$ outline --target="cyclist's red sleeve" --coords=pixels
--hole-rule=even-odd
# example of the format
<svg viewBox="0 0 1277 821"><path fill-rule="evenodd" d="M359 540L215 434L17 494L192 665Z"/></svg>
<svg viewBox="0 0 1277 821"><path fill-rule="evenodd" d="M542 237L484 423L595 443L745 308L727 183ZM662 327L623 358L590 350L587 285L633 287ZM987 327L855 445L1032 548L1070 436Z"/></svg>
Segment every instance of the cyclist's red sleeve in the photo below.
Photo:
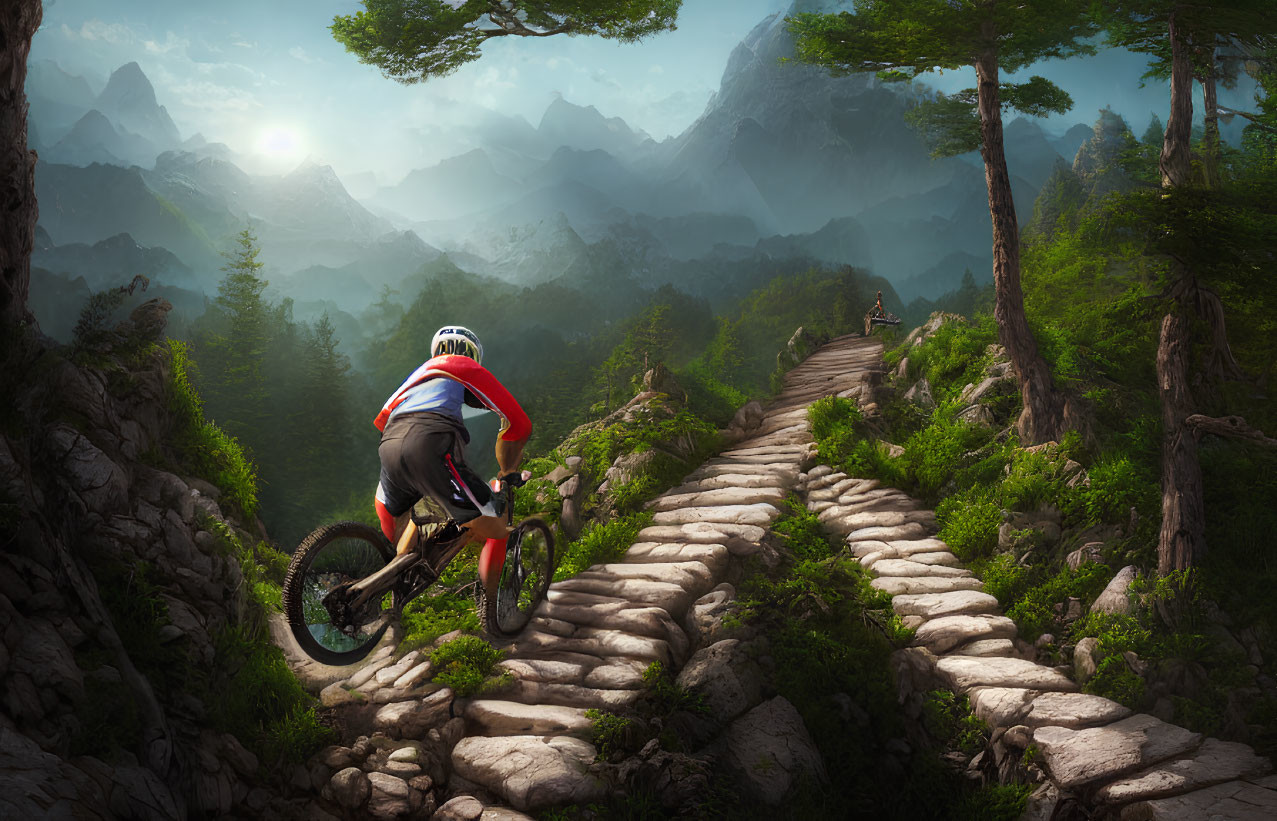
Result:
<svg viewBox="0 0 1277 821"><path fill-rule="evenodd" d="M388 400L374 421L377 428L383 431L391 413L404 399L409 390L427 379L442 377L459 382L472 392L485 406L502 417L503 423L500 438L507 441L519 441L529 438L531 431L531 423L525 412L505 387L486 369L472 359L458 355L443 355L431 359L419 368Z"/></svg>

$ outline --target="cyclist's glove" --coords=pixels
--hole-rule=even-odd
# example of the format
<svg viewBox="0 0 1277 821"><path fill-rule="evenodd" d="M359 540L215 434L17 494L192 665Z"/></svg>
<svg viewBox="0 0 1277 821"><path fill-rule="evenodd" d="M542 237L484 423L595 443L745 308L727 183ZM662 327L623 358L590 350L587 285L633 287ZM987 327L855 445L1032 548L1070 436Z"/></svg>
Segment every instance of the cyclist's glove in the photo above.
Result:
<svg viewBox="0 0 1277 821"><path fill-rule="evenodd" d="M498 478L512 487L522 487L530 479L530 475L525 471L514 471Z"/></svg>

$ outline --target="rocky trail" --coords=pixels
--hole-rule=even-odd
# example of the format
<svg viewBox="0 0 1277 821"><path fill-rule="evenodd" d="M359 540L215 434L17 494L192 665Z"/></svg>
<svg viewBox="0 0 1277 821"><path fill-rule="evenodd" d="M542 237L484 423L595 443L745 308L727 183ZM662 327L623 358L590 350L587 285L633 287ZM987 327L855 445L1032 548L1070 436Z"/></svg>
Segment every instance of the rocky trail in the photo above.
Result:
<svg viewBox="0 0 1277 821"><path fill-rule="evenodd" d="M806 413L810 403L829 394L856 397L867 411L880 376L882 348L877 340L848 335L831 341L786 375L786 387L742 438L649 505L656 515L619 563L593 566L576 577L556 583L527 629L505 647L511 684L491 697L464 699L431 682L428 654L416 650L394 659L395 634L356 671L297 663L299 673L342 718L349 746L328 748L311 767L324 796L354 816L379 818L508 819L555 806L601 801L611 788L596 767L587 709L616 710L635 702L643 692L642 673L654 660L678 675L678 683L703 695L726 728L717 742L721 764L736 771L745 794L774 806L801 777L827 777L795 708L780 696L764 701L742 670L738 639L722 637L722 615L736 594L729 579L734 560L763 552L766 529L780 515L779 500L795 492L874 577L872 585L892 595L892 607L916 633L913 645L892 656L901 703L914 712L930 690L947 689L969 697L972 708L992 729L992 742L978 766L1005 781L1018 771L1031 744L1046 778L1034 794L1026 817L1047 819L1070 804L1124 819L1277 818L1277 780L1268 761L1245 745L1216 741L1079 690L1066 668L1043 666L981 583L935 535L935 516L904 493L816 464Z"/></svg>

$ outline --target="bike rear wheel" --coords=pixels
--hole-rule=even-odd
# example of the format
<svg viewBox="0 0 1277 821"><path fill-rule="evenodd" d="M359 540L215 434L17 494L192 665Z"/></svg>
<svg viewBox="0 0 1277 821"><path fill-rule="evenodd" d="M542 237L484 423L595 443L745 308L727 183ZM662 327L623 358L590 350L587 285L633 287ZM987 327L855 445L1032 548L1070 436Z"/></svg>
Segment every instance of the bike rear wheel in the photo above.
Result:
<svg viewBox="0 0 1277 821"><path fill-rule="evenodd" d="M324 597L338 588L360 580L383 568L394 556L393 549L379 529L355 522L341 522L321 527L306 537L295 551L286 575L283 590L284 612L293 635L303 650L317 661L332 665L348 665L359 661L368 655L386 631L388 623L382 616L383 605L392 605L396 611L404 605L399 593L376 596L357 612L350 612L345 631L334 625L330 612L324 603Z"/></svg>
<svg viewBox="0 0 1277 821"><path fill-rule="evenodd" d="M554 572L554 537L549 527L540 519L529 519L520 523L507 539L505 562L495 596L489 596L481 590L478 610L484 630L495 637L511 637L523 629L531 618L534 611L544 598Z"/></svg>

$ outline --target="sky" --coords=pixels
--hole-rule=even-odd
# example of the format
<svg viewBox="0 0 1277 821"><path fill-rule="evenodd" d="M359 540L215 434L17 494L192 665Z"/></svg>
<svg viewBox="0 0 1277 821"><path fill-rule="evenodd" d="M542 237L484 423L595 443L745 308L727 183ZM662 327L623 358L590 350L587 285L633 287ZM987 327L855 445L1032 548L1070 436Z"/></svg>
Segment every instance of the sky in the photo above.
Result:
<svg viewBox="0 0 1277 821"><path fill-rule="evenodd" d="M330 165L342 176L374 171L380 184L394 184L412 169L427 166L474 147L473 133L485 110L522 116L535 126L556 94L578 105L593 105L606 116L618 116L657 139L679 134L694 122L717 87L731 50L764 16L789 9L790 0L684 0L677 30L627 45L590 37L498 38L484 45L483 57L447 77L407 86L383 77L376 68L361 64L332 38L328 28L335 14L351 14L362 7L354 0L45 0L44 24L32 42L32 59L52 59L100 88L111 71L127 62L138 61L185 138L197 132L242 154L247 171L283 173L307 158ZM1055 134L1078 122L1091 124L1105 104L1124 115L1140 135L1154 112L1165 120L1169 96L1164 83L1138 84L1144 57L1110 49L1096 57L1032 66L1019 76L1042 73L1074 96L1074 111L1044 122ZM925 78L934 89L954 90L975 85L972 71L950 72ZM1221 100L1247 109L1253 106L1245 86Z"/></svg>

